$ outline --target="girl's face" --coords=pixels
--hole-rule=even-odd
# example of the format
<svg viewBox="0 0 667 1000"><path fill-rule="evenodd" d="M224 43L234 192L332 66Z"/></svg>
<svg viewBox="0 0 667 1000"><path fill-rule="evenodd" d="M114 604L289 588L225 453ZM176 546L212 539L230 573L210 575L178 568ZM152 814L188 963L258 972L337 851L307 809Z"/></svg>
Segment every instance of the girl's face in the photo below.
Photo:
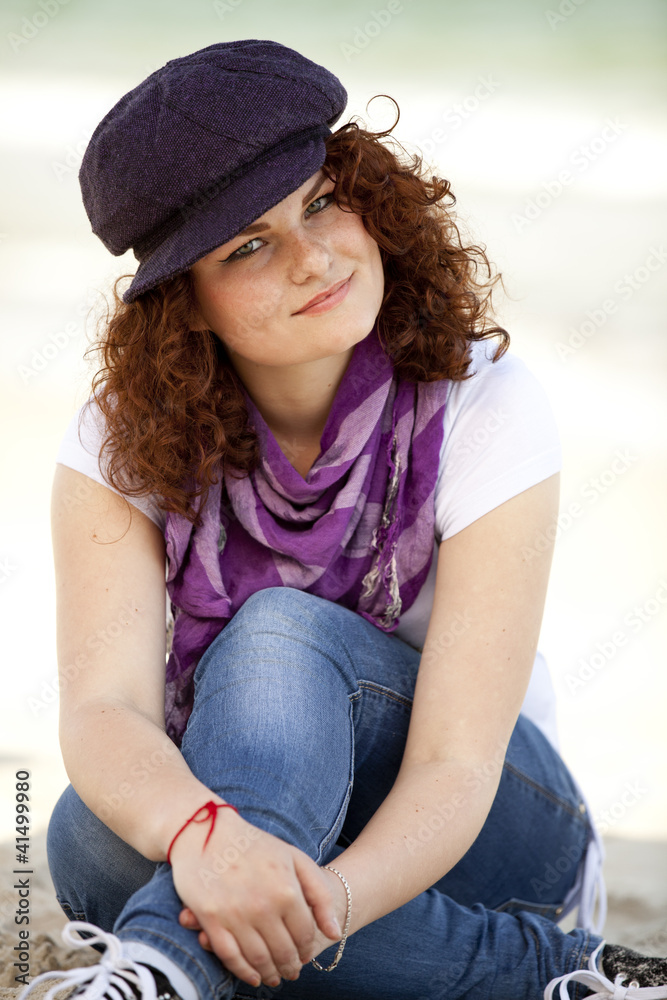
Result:
<svg viewBox="0 0 667 1000"><path fill-rule="evenodd" d="M333 200L334 183L320 171L257 220L243 232L196 262L191 269L198 309L195 326L210 329L223 342L233 363L235 355L264 366L288 366L316 360L344 352L369 334L379 311L384 293L384 276L379 247L366 230L360 216L339 207ZM310 302L328 296L315 305Z"/></svg>

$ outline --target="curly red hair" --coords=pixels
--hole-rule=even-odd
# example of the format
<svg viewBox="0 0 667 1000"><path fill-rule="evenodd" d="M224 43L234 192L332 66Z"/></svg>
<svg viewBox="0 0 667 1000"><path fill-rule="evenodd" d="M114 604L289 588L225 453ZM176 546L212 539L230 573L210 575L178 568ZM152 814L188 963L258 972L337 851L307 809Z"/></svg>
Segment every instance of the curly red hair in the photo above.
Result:
<svg viewBox="0 0 667 1000"><path fill-rule="evenodd" d="M158 493L162 509L179 512L196 523L195 500L203 500L223 468L236 476L250 473L259 462L258 439L250 424L239 378L214 333L189 329L197 306L189 270L146 292L128 304L119 296L120 277L113 287L113 311L104 318L104 333L91 349L100 353L102 364L93 379L93 393L107 424L102 449L109 484L129 496ZM468 379L469 343L496 336L500 338L493 360L498 360L509 346L509 335L501 326L486 326L493 286L501 277L493 274L483 247L465 246L450 209L456 202L448 180L427 175L421 156L398 153L381 141L393 131L370 132L351 121L327 138L324 171L335 183L334 200L362 216L366 228L380 248L385 277L385 292L378 318L378 334L398 376L411 382ZM481 268L488 280L477 280Z"/></svg>

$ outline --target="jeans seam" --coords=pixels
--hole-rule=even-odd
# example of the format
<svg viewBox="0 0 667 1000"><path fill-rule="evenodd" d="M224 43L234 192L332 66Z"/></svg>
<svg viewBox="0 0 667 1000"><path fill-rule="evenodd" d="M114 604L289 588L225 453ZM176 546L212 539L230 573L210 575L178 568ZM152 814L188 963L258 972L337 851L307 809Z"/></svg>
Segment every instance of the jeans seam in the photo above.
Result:
<svg viewBox="0 0 667 1000"><path fill-rule="evenodd" d="M576 809L567 801L554 794L550 789L546 788L524 773L513 764L506 760L503 766L512 774L530 787L539 792L552 803L561 807L573 817L584 821L586 814L582 814L578 808ZM586 819L586 825L588 825L587 817Z"/></svg>
<svg viewBox="0 0 667 1000"><path fill-rule="evenodd" d="M510 912L510 907L520 906L521 910L523 911L550 919L557 914L557 910L562 904L558 902L542 904L516 897L510 897L498 906L491 908L496 912Z"/></svg>
<svg viewBox="0 0 667 1000"><path fill-rule="evenodd" d="M63 911L65 911L66 915L70 915L75 919L86 923L86 914L82 911L78 911L74 908L66 901L57 896L56 897L57 901Z"/></svg>
<svg viewBox="0 0 667 1000"><path fill-rule="evenodd" d="M342 829L349 804L353 785L352 781L348 781L347 790L340 808L335 820L328 834L322 842L318 854L318 864L320 863L326 850L328 849L335 836L334 844L337 839ZM341 817L342 815L342 823L340 823L340 829L336 833Z"/></svg>
<svg viewBox="0 0 667 1000"><path fill-rule="evenodd" d="M321 862L324 853L330 846L333 839L334 845L343 828L352 793L354 781L356 752L355 743L355 732L352 714L352 701L362 692L355 692L354 696L347 696L350 703L349 722L351 733L351 744L350 767L348 774L348 786L343 801L335 820L328 834L320 845L318 857Z"/></svg>
<svg viewBox="0 0 667 1000"><path fill-rule="evenodd" d="M413 703L412 699L375 682L363 680L358 681L360 693L364 690L372 691L380 694L406 707L411 708Z"/></svg>

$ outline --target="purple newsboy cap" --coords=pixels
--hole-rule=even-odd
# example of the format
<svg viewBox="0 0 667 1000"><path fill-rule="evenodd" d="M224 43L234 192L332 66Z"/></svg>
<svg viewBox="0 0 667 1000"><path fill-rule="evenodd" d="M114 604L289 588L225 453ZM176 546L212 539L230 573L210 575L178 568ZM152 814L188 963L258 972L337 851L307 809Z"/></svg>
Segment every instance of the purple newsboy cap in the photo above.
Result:
<svg viewBox="0 0 667 1000"><path fill-rule="evenodd" d="M293 50L273 41L255 39L218 43L169 62L120 99L98 125L85 152L79 174L84 205L94 233L115 256L131 248L141 264L123 297L126 302L191 266L196 261L230 239L296 189L321 168L325 159L325 141L346 106L347 93L335 75Z"/></svg>

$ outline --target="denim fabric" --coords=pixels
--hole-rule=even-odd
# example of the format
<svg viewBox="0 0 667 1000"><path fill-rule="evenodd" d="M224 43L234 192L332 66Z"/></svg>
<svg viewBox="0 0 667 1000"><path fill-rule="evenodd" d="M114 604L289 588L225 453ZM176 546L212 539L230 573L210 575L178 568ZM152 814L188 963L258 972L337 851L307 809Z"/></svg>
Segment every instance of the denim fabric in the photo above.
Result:
<svg viewBox="0 0 667 1000"><path fill-rule="evenodd" d="M504 761L499 753L469 779L472 786L494 779L502 767L499 790L485 825L469 851L447 875L411 901L350 937L341 963L332 973L322 974L307 964L296 982L283 981L277 989L251 988L233 978L214 955L200 948L195 932L182 929L176 920L181 907L168 865L151 863L123 842L89 811L70 786L56 805L48 833L49 864L60 904L71 918L88 920L126 940L143 941L168 955L194 983L202 1000L237 997L324 998L409 998L413 1000L538 1000L550 979L582 967L602 939L581 929L566 934L555 925L590 836L589 821L574 782L552 746L529 720L520 716ZM402 759L420 653L341 606L291 588L269 588L253 595L206 651L197 669L194 707L181 749L193 773L214 791L236 805L244 819L302 849L319 864L329 863L356 837L391 789ZM439 802L409 850L445 833L452 803ZM335 945L320 957L322 965L334 955Z"/></svg>

